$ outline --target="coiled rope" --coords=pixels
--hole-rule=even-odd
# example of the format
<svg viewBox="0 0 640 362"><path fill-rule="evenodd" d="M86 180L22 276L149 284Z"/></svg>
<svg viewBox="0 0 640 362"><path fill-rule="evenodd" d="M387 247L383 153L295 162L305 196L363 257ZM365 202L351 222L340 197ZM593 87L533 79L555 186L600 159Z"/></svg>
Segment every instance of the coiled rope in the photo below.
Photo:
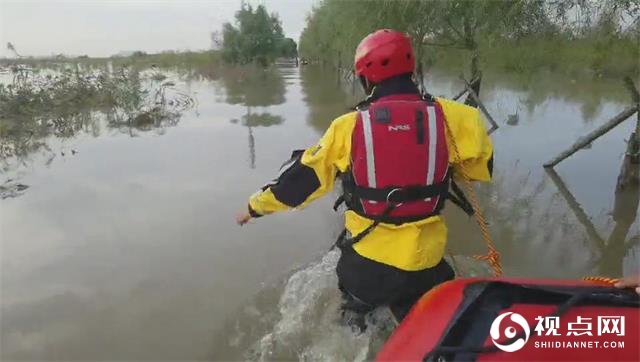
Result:
<svg viewBox="0 0 640 362"><path fill-rule="evenodd" d="M598 284L602 284L608 286L612 286L618 282L621 279L596 276L590 276L582 278L582 280L595 283Z"/></svg>

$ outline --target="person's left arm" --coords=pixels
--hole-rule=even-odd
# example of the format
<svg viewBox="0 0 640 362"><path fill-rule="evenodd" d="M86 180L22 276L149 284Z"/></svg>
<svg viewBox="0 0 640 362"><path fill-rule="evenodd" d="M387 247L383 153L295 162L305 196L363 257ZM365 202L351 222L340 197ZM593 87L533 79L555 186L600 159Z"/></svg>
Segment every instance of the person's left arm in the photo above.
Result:
<svg viewBox="0 0 640 362"><path fill-rule="evenodd" d="M282 166L279 176L250 197L247 211L237 216L237 222L241 225L247 222L252 218L263 216L276 212L296 208L303 208L311 202L332 190L338 172L344 172L349 168L350 162L351 135L355 121L355 113L348 113L334 120L319 142L315 145L305 150L294 151L290 160Z"/></svg>
<svg viewBox="0 0 640 362"><path fill-rule="evenodd" d="M471 180L476 181L490 181L492 177L494 153L491 139L487 133L485 126L478 109L456 102L441 98L437 99L443 110L447 125L447 137L449 148L450 162L458 173L463 174Z"/></svg>

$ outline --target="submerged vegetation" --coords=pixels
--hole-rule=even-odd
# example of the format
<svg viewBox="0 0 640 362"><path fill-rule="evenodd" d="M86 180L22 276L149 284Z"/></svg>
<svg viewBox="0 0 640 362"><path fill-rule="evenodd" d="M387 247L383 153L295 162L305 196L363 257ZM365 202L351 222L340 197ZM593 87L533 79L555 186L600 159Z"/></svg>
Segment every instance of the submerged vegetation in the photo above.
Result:
<svg viewBox="0 0 640 362"><path fill-rule="evenodd" d="M209 77L219 76L223 63L219 51L211 50L207 51L196 52L188 51L184 52L166 51L154 54L148 54L140 51L128 56L117 55L110 57L97 58L84 56L76 57L63 57L45 58L23 57L16 59L0 59L0 70L3 66L12 70L17 64L28 69L36 71L44 69L55 71L63 71L67 69L80 67L84 70L90 69L101 70L110 67L114 69L126 68L141 71L152 68L175 72L182 74L192 72Z"/></svg>
<svg viewBox="0 0 640 362"><path fill-rule="evenodd" d="M217 51L212 50L208 51L195 52L189 51L183 52L167 51L155 54L146 54L138 56L119 57L118 56L107 59L112 62L115 67L127 66L142 69L152 67L175 70L176 69L182 69L195 68L212 73L216 71L222 63L220 53Z"/></svg>
<svg viewBox="0 0 640 362"><path fill-rule="evenodd" d="M70 138L82 132L97 135L104 126L135 136L138 131L157 130L161 132L165 127L177 124L184 110L195 105L195 99L179 90L169 76L177 76L188 83L192 79L220 79L229 89L227 93L230 103L247 105L247 114L242 119L242 124L251 127L282 123L282 118L266 114L250 112L252 107L261 107L284 102L284 82L274 68L255 67L269 65L278 57L296 55L296 42L284 37L277 16L267 15L264 7L243 7L238 13L239 31L236 45L239 47L241 59L237 59L241 66L225 65L225 50L213 50L201 52L165 52L154 54L136 51L127 56L116 56L101 58L57 56L50 58L35 58L21 55L13 43L7 43L7 48L16 56L11 59L0 59L0 160L1 169L7 170L16 162L23 165L30 155L42 150L53 158L56 154L47 145L50 135L60 139ZM273 32L251 48L246 36L263 35L265 23ZM14 189L4 184L2 189L3 195ZM257 84L271 87L267 93ZM261 43L265 38L268 44Z"/></svg>
<svg viewBox="0 0 640 362"><path fill-rule="evenodd" d="M581 1L567 0L528 0L472 1L459 0L395 1L386 0L366 2L358 1L324 0L310 15L300 40L300 55L312 61L349 70L356 45L366 35L378 28L391 28L407 32L414 40L420 70L425 67L436 66L460 70L468 65L471 58L478 57L480 68L511 72L537 72L545 70L574 76L588 74L599 76L636 76L640 74L640 43L640 2L624 0Z"/></svg>
<svg viewBox="0 0 640 362"><path fill-rule="evenodd" d="M71 137L84 130L91 132L103 121L109 128L118 129L133 135L133 130L145 131L153 129L159 129L176 124L184 110L192 106L194 101L191 97L175 89L173 82L165 80L166 76L159 72L143 73L133 68L103 69L85 69L76 63L75 68L69 67L61 71L54 71L47 69L34 70L23 65L11 67L12 81L8 84L0 84L0 160L7 166L6 161L11 158L21 159L41 148L48 149L44 139L51 135L61 138Z"/></svg>

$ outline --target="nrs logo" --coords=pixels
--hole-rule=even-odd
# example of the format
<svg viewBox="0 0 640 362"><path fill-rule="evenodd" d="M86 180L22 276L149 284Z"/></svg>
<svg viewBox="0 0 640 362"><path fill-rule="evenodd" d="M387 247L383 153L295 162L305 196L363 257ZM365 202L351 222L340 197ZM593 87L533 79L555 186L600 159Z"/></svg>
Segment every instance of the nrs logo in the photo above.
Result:
<svg viewBox="0 0 640 362"><path fill-rule="evenodd" d="M402 125L398 125L394 126L390 125L388 127L388 131L407 131L411 130L411 129L410 125L406 124Z"/></svg>
<svg viewBox="0 0 640 362"><path fill-rule="evenodd" d="M519 314L511 312L500 314L493 322L490 329L490 335L495 346L506 352L514 352L521 349L525 345L529 338L530 334L530 328L524 317ZM500 326L503 319L508 316L510 316L510 320L521 327L524 331L524 338L519 338L509 344L504 345L497 342L497 341L501 336ZM504 335L509 341L517 335L515 327L507 327L504 331Z"/></svg>

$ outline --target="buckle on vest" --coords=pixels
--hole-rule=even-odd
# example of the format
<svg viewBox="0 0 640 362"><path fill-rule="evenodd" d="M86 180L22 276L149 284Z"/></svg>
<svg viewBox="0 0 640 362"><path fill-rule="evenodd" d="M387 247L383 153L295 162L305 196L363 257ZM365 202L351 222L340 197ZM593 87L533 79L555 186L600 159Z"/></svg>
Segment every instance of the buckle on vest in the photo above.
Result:
<svg viewBox="0 0 640 362"><path fill-rule="evenodd" d="M386 198L386 202L392 204L400 205L403 202L395 202L391 200L391 197L394 193L403 191L403 189L401 188L394 188L387 194Z"/></svg>

